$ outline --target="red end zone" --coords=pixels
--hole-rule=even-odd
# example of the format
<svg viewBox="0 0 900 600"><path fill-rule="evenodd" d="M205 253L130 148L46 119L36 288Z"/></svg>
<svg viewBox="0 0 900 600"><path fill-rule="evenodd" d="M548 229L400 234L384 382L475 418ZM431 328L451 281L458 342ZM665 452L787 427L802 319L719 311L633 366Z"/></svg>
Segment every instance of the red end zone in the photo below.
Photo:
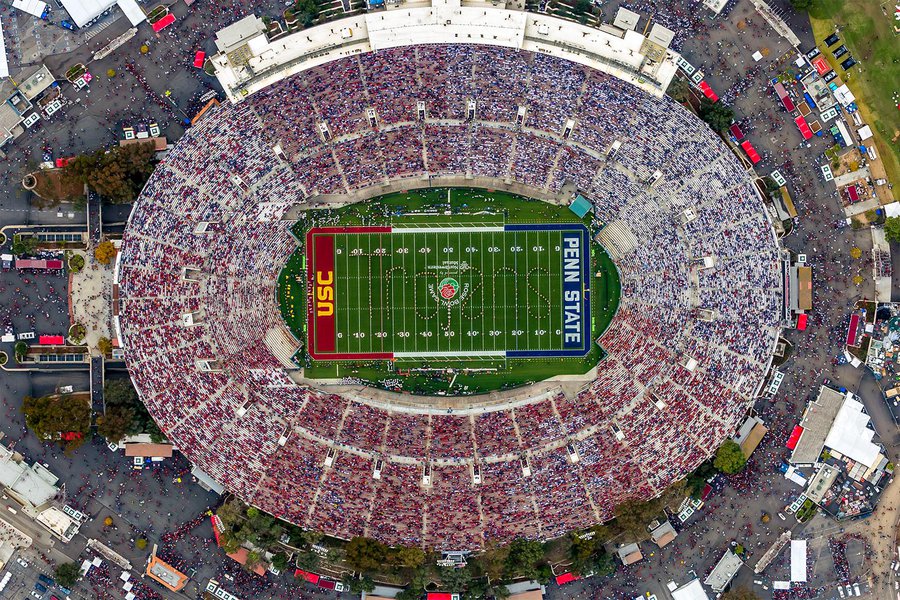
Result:
<svg viewBox="0 0 900 600"><path fill-rule="evenodd" d="M316 360L393 360L393 353L339 353L335 350L337 345L336 328L336 314L340 306L340 298L335 296L336 284L334 241L335 234L376 233L389 233L393 230L389 227L326 227L309 229L306 236L306 244L308 275L307 321L308 325L308 350L311 357Z"/></svg>

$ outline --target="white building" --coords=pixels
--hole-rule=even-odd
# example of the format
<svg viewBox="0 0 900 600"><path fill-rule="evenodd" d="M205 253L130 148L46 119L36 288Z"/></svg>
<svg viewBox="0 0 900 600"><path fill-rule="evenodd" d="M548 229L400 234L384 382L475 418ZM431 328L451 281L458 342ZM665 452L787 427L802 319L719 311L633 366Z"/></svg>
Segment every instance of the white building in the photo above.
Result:
<svg viewBox="0 0 900 600"><path fill-rule="evenodd" d="M546 15L532 13L481 0L425 0L400 4L387 10L357 15L299 31L270 41L265 33L265 26L259 17L249 16L218 32L216 42L219 51L211 60L221 85L232 102L238 102L244 97L296 73L351 55L411 44L481 44L514 48L556 56L591 67L629 82L658 97L662 96L676 72L679 55L667 47L675 34L657 23L646 37L633 30L605 25L598 29Z"/></svg>

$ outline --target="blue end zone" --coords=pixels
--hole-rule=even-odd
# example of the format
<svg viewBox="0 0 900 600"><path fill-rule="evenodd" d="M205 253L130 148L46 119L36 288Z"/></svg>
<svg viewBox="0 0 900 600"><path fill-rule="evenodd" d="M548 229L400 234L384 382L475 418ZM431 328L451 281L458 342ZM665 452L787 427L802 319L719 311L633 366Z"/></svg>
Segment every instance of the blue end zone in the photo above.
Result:
<svg viewBox="0 0 900 600"><path fill-rule="evenodd" d="M511 224L504 227L504 231L556 231L569 232L580 238L581 258L580 281L576 283L571 282L566 283L567 278L564 274L563 290L565 303L565 293L577 289L580 296L580 340L576 342L564 342L565 349L554 350L506 351L506 358L570 357L584 357L591 349L590 328L591 317L590 312L590 239L588 230L584 225L576 223L562 224ZM563 236L564 240L569 236Z"/></svg>

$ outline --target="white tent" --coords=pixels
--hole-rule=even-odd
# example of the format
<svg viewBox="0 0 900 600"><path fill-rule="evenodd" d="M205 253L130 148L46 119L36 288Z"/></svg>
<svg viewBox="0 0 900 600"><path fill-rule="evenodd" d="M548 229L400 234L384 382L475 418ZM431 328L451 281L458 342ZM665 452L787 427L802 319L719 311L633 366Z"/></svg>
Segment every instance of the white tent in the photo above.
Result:
<svg viewBox="0 0 900 600"><path fill-rule="evenodd" d="M870 419L868 415L863 412L863 405L858 401L851 398L847 398L838 412L834 422L825 440L825 446L832 449L869 468L875 467L881 453L879 445L872 442L875 431L867 427Z"/></svg>
<svg viewBox="0 0 900 600"><path fill-rule="evenodd" d="M791 540L790 555L791 582L803 583L807 581L807 540Z"/></svg>
<svg viewBox="0 0 900 600"><path fill-rule="evenodd" d="M38 18L42 17L47 8L47 4L45 2L38 0L13 0L12 5L16 9L21 10Z"/></svg>
<svg viewBox="0 0 900 600"><path fill-rule="evenodd" d="M874 136L869 125L865 125L857 130L858 136L859 134L860 141L864 141Z"/></svg>
<svg viewBox="0 0 900 600"><path fill-rule="evenodd" d="M690 582L676 589L671 592L673 600L709 600L709 597L704 590L700 581L695 578Z"/></svg>

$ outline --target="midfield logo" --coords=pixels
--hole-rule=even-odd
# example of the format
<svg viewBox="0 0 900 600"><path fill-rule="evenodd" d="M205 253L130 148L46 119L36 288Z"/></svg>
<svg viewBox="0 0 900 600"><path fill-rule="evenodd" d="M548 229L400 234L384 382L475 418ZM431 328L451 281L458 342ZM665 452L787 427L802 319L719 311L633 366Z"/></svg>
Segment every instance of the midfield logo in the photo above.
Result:
<svg viewBox="0 0 900 600"><path fill-rule="evenodd" d="M458 282L452 278L449 277L442 279L439 285L439 292L441 297L445 300L449 300L455 297L460 286Z"/></svg>

